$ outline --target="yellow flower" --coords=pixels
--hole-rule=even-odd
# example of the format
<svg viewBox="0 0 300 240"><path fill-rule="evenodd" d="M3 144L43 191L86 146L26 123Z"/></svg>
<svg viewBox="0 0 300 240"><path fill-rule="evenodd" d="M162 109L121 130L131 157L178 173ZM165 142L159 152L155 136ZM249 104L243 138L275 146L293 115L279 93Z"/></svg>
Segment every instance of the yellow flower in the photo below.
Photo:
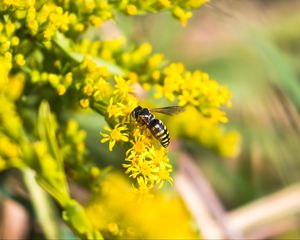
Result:
<svg viewBox="0 0 300 240"><path fill-rule="evenodd" d="M165 96L167 100L171 101L171 102L175 100L174 87L173 89L172 85L165 85L161 86L157 84L158 85L155 85L156 92L154 96L155 98L159 98L163 96Z"/></svg>
<svg viewBox="0 0 300 240"><path fill-rule="evenodd" d="M15 63L19 66L23 66L26 62L24 58L24 55L22 54L17 54L15 57Z"/></svg>
<svg viewBox="0 0 300 240"><path fill-rule="evenodd" d="M25 74L21 73L17 73L9 78L9 81L7 85L7 96L14 101L16 100L22 95L25 83ZM0 85L1 87L1 83Z"/></svg>
<svg viewBox="0 0 300 240"><path fill-rule="evenodd" d="M124 116L123 112L122 111L122 107L118 104L114 104L114 100L113 96L110 100L110 103L107 108L108 117L110 118L114 117L116 118L120 116Z"/></svg>
<svg viewBox="0 0 300 240"><path fill-rule="evenodd" d="M99 168L95 166L94 166L90 168L89 173L92 178L95 179L100 176L100 172L101 172Z"/></svg>
<svg viewBox="0 0 300 240"><path fill-rule="evenodd" d="M132 15L136 15L137 13L137 9L135 5L131 4L127 5L127 6L126 10L128 14L132 16Z"/></svg>
<svg viewBox="0 0 300 240"><path fill-rule="evenodd" d="M208 2L210 0L188 0L188 2L187 2L190 7L194 8L198 8L202 5Z"/></svg>
<svg viewBox="0 0 300 240"><path fill-rule="evenodd" d="M151 56L148 60L148 67L150 70L159 67L159 65L163 62L164 56L163 54L155 54Z"/></svg>
<svg viewBox="0 0 300 240"><path fill-rule="evenodd" d="M88 96L91 96L92 95L94 90L92 85L90 84L88 84L84 86L83 89L83 93Z"/></svg>
<svg viewBox="0 0 300 240"><path fill-rule="evenodd" d="M139 190L143 189L144 192L146 187L149 187L148 191L152 188L157 184L162 187L165 180L172 184L172 179L169 173L172 171L172 167L169 163L169 160L167 156L167 150L161 147L155 147L154 142L155 140L147 128L143 130L143 128L139 126L134 130L133 135L134 139L129 142L132 143L132 147L126 152L126 156L125 161L128 162L122 165L126 169L125 173L131 177L137 179L137 183Z"/></svg>
<svg viewBox="0 0 300 240"><path fill-rule="evenodd" d="M0 155L10 158L15 158L19 157L20 153L19 150L20 152L19 146L13 143L12 142L11 140L4 135L1 134L0 137Z"/></svg>
<svg viewBox="0 0 300 240"><path fill-rule="evenodd" d="M122 98L126 98L128 95L133 93L136 92L135 87L133 86L131 81L126 81L123 77L119 76L115 76L115 83L116 81L115 88L115 92L114 90L113 94L117 95Z"/></svg>
<svg viewBox="0 0 300 240"><path fill-rule="evenodd" d="M118 238L127 239L199 239L199 236L191 223L191 219L181 199L171 191L157 191L154 198L149 198L149 186L144 179L139 179L140 187L137 186L135 189L130 188L128 181L120 174L111 173L100 182L101 188L105 187L108 191L94 194L94 196L87 206L87 213L94 226L108 232L110 224L114 223L118 224L119 232ZM137 199L133 195L134 194L143 200L137 203ZM114 238L111 234L109 238Z"/></svg>
<svg viewBox="0 0 300 240"><path fill-rule="evenodd" d="M154 165L152 160L147 160L143 158L143 155L139 155L142 156L139 158L140 162L139 163L135 169L132 169L132 173L131 173L130 177L136 178L138 176L142 176L149 180L154 182L157 178L156 173L158 172L159 168Z"/></svg>
<svg viewBox="0 0 300 240"><path fill-rule="evenodd" d="M103 100L104 98L109 96L112 92L112 88L110 84L101 77L95 82L94 86L93 84L94 92L94 98L97 100Z"/></svg>
<svg viewBox="0 0 300 240"><path fill-rule="evenodd" d="M103 19L101 17L93 16L91 19L91 23L96 27L100 27L103 22Z"/></svg>
<svg viewBox="0 0 300 240"><path fill-rule="evenodd" d="M130 117L130 115L132 111L138 104L138 102L136 98L131 95L128 95L126 102L121 102L117 103L118 107L120 108L122 113L121 112L120 116L124 116L123 122L126 121L128 121Z"/></svg>
<svg viewBox="0 0 300 240"><path fill-rule="evenodd" d="M159 184L159 188L163 188L162 187L165 181L168 181L171 185L173 182L173 180L171 176L170 177L170 172L172 172L172 168L169 168L169 169L162 167L164 168L159 168L157 182L156 180L156 184Z"/></svg>
<svg viewBox="0 0 300 240"><path fill-rule="evenodd" d="M0 78L0 93L6 88L8 81L8 76L10 69L10 67L8 63L5 58L0 58L0 73L1 71Z"/></svg>
<svg viewBox="0 0 300 240"><path fill-rule="evenodd" d="M151 75L154 81L158 81L161 75L160 71L156 70L154 71L153 71Z"/></svg>
<svg viewBox="0 0 300 240"><path fill-rule="evenodd" d="M113 235L115 236L119 234L119 228L117 224L115 223L109 223L107 226L107 230Z"/></svg>
<svg viewBox="0 0 300 240"><path fill-rule="evenodd" d="M163 7L168 8L170 7L172 3L171 2L170 0L159 0L159 2Z"/></svg>
<svg viewBox="0 0 300 240"><path fill-rule="evenodd" d="M128 135L127 133L123 133L121 132L127 130L127 127L123 126L120 126L120 124L118 124L113 128L115 129L112 129L108 127L104 127L105 130L109 132L109 134L100 132L100 133L103 137L101 141L101 143L103 143L109 141L109 151L113 151L112 150L117 141L122 141L126 142L129 140Z"/></svg>
<svg viewBox="0 0 300 240"><path fill-rule="evenodd" d="M138 198L139 200L147 198L151 198L154 196L150 194L150 189L154 188L153 187L153 183L148 181L144 178L143 177L139 177L137 178L138 188L136 190L137 195L138 193Z"/></svg>
<svg viewBox="0 0 300 240"><path fill-rule="evenodd" d="M194 90L190 91L184 90L181 95L180 94L178 98L179 100L179 106L184 106L188 104L190 104L196 106L198 105L197 96L198 98L198 91Z"/></svg>
<svg viewBox="0 0 300 240"><path fill-rule="evenodd" d="M136 154L140 154L144 152L146 147L147 147L148 143L149 142L145 141L145 136L141 135L137 136L135 136L133 141L132 139L131 141L129 142L133 144L133 145L129 151L133 150L131 151Z"/></svg>
<svg viewBox="0 0 300 240"><path fill-rule="evenodd" d="M234 157L238 155L240 151L241 142L241 138L239 133L235 131L232 131L228 133L220 138L218 144L220 154L225 157Z"/></svg>
<svg viewBox="0 0 300 240"><path fill-rule="evenodd" d="M84 98L80 99L80 103L79 101L81 107L84 108L88 108L90 103L89 100L90 99Z"/></svg>
<svg viewBox="0 0 300 240"><path fill-rule="evenodd" d="M192 16L192 12L188 11L189 12L185 12L182 8L178 7L176 7L173 11L173 13L180 21L182 25L182 26L186 26L187 22Z"/></svg>

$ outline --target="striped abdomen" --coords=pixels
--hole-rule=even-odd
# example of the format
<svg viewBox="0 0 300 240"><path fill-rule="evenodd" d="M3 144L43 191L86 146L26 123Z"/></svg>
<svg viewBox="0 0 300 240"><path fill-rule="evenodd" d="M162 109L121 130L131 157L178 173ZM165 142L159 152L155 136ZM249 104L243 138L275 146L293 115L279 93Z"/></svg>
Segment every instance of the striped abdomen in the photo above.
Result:
<svg viewBox="0 0 300 240"><path fill-rule="evenodd" d="M166 148L169 145L170 141L169 133L166 127L161 120L158 119L154 119L149 122L148 127L151 132L156 139L158 139L162 146Z"/></svg>

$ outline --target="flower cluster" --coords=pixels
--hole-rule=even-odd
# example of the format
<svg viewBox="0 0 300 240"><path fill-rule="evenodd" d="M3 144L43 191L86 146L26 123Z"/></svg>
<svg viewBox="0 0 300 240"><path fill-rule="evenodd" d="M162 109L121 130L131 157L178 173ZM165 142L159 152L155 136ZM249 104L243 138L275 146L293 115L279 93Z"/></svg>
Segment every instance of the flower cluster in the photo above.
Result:
<svg viewBox="0 0 300 240"><path fill-rule="evenodd" d="M209 74L198 70L193 72L187 71L182 63L173 63L164 68L163 75L164 73L162 85L156 84L156 97L159 97L163 96L170 101L176 100L176 95L178 98L178 104L181 106L193 106L199 110L204 115L214 120L214 122L228 122L224 112L218 109L224 105L231 106L230 97L231 99L231 93L225 86L221 86L215 81L209 78Z"/></svg>
<svg viewBox="0 0 300 240"><path fill-rule="evenodd" d="M142 14L146 12L155 12L159 10L161 11L166 10L170 11L176 18L180 20L181 23L184 27L187 23L188 19L192 17L192 13L191 10L199 7L209 0L203 0L181 1L159 0L142 0L138 1L132 0L128 0L130 1L125 1L115 2L115 6L119 8L122 11L129 15L133 15Z"/></svg>
<svg viewBox="0 0 300 240"><path fill-rule="evenodd" d="M181 136L181 137L193 139L200 144L205 147L216 151L222 156L227 157L234 157L239 154L240 138L239 133L233 130L231 131L227 131L221 126L216 124L216 119L204 116L192 106L187 106L184 114L181 114L172 118L168 121L168 126L172 131L175 136ZM189 118L185 118L185 114L189 116Z"/></svg>
<svg viewBox="0 0 300 240"><path fill-rule="evenodd" d="M132 119L131 114L132 110L138 105L138 99L132 94L137 91L135 82L131 80L126 80L120 76L116 76L114 80L115 82L112 96L109 100L109 104L107 107L107 116L108 123L113 127L103 127L108 132L99 132L102 136L102 143L109 141L109 149L111 152L117 142L125 142L127 148L124 167L131 178L136 179L136 187L141 198L150 194L150 190L156 185L162 186L165 181L172 183L172 180L169 173L172 171L172 167L168 162L167 152L163 147L159 146L157 142L145 125L139 125Z"/></svg>
<svg viewBox="0 0 300 240"><path fill-rule="evenodd" d="M100 102L104 100L111 95L111 87L107 80L107 78L110 74L105 66L98 66L94 61L87 57L85 57L79 66L73 69L73 75L77 77L74 80L75 88L80 94L80 103L81 107L85 108L89 107L91 102Z"/></svg>
<svg viewBox="0 0 300 240"><path fill-rule="evenodd" d="M17 112L16 108L15 103L20 97L23 91L24 85L24 75L20 73L17 73L10 76L8 74L11 67L10 62L8 62L6 58L0 58L0 104L1 105L0 112L0 170L11 167L18 167L22 165L21 156L21 150L18 144L18 142L22 137L21 131L22 127L22 122Z"/></svg>
<svg viewBox="0 0 300 240"><path fill-rule="evenodd" d="M188 212L180 199L176 194L171 194L166 191L161 191L157 192L155 198L148 198L138 202L132 197L134 190L121 174L112 173L100 183L102 191L94 194L87 207L87 214L93 223L103 234L105 238L110 239L187 239L191 239L198 238L197 233L193 225Z"/></svg>
<svg viewBox="0 0 300 240"><path fill-rule="evenodd" d="M147 195L154 185L157 184L162 187L165 180L172 184L172 179L169 172L172 172L172 166L169 162L167 155L167 150L161 146L157 147L153 141L153 137L146 127L140 126L135 129L133 134L133 138L130 142L132 147L127 150L125 159L126 163L122 165L126 168L126 173L130 174L129 176L137 180L140 195L142 196Z"/></svg>

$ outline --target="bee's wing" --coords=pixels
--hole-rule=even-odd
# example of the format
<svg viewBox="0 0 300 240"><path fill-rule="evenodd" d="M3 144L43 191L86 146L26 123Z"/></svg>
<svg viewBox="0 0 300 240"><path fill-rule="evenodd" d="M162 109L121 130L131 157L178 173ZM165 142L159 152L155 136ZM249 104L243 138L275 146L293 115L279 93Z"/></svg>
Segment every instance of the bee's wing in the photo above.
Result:
<svg viewBox="0 0 300 240"><path fill-rule="evenodd" d="M164 114L169 115L174 115L180 113L184 111L184 108L179 106L168 106L170 107L157 108L153 108L149 110L152 112L160 113Z"/></svg>

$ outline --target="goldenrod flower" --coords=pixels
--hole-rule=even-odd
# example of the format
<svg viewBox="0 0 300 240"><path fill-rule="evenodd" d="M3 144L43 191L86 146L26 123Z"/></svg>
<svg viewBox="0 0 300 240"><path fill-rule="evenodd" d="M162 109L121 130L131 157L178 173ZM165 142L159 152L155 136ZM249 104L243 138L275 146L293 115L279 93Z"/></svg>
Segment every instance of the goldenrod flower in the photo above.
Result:
<svg viewBox="0 0 300 240"><path fill-rule="evenodd" d="M139 199L150 198L154 197L152 196L154 195L150 194L150 189L152 189L153 185L153 183L148 181L148 180L142 177L139 177L137 178L138 188L136 188L136 189L138 196Z"/></svg>
<svg viewBox="0 0 300 240"><path fill-rule="evenodd" d="M108 117L110 118L114 117L116 118L120 116L124 116L122 109L123 108L119 105L121 104L115 104L114 102L114 98L113 96L110 100L110 102L107 108Z"/></svg>
<svg viewBox="0 0 300 240"><path fill-rule="evenodd" d="M114 78L116 83L115 86L115 91L113 93L118 96L122 98L126 98L129 94L131 94L135 92L135 87L133 86L131 81L126 81L123 77L119 76L115 76L115 78Z"/></svg>
<svg viewBox="0 0 300 240"><path fill-rule="evenodd" d="M184 106L188 104L190 104L196 106L198 105L197 96L198 98L198 93L195 89L191 91L184 90L180 96L178 97L179 101L179 106Z"/></svg>
<svg viewBox="0 0 300 240"><path fill-rule="evenodd" d="M172 4L170 0L159 0L159 3L164 7L169 8L171 5Z"/></svg>
<svg viewBox="0 0 300 240"><path fill-rule="evenodd" d="M168 181L171 185L173 182L173 180L171 176L170 177L170 172L172 172L172 168L169 168L169 169L161 167L161 169L160 167L157 175L158 175L156 182L156 184L159 184L159 188L163 188L162 187L165 181Z"/></svg>
<svg viewBox="0 0 300 240"><path fill-rule="evenodd" d="M135 5L131 4L129 4L128 6L127 4L126 10L129 15L136 15L137 13L137 9Z"/></svg>
<svg viewBox="0 0 300 240"><path fill-rule="evenodd" d="M23 66L26 62L24 58L24 55L22 54L17 54L15 57L15 63L19 66Z"/></svg>
<svg viewBox="0 0 300 240"><path fill-rule="evenodd" d="M141 135L139 135L134 137L134 140L129 141L134 145L129 150L129 151L133 150L132 153L136 154L140 154L144 152L145 150L145 149L149 143L148 141L145 141L145 136ZM131 155L127 156L130 157L130 156Z"/></svg>
<svg viewBox="0 0 300 240"><path fill-rule="evenodd" d="M188 11L184 11L182 8L178 7L176 7L173 11L173 13L180 21L182 25L182 26L186 26L187 22L192 16L192 12Z"/></svg>
<svg viewBox="0 0 300 240"><path fill-rule="evenodd" d="M90 103L88 99L87 98L83 98L79 100L81 101L79 102L81 107L84 108L88 108Z"/></svg>
<svg viewBox="0 0 300 240"><path fill-rule="evenodd" d="M118 124L112 129L108 127L104 127L105 130L109 132L109 134L100 132L100 133L103 137L101 141L101 143L103 143L109 141L109 151L113 151L112 150L117 141L122 141L126 142L129 140L128 135L128 133L123 133L121 132L127 130L127 127L123 126L120 126L120 124Z"/></svg>

